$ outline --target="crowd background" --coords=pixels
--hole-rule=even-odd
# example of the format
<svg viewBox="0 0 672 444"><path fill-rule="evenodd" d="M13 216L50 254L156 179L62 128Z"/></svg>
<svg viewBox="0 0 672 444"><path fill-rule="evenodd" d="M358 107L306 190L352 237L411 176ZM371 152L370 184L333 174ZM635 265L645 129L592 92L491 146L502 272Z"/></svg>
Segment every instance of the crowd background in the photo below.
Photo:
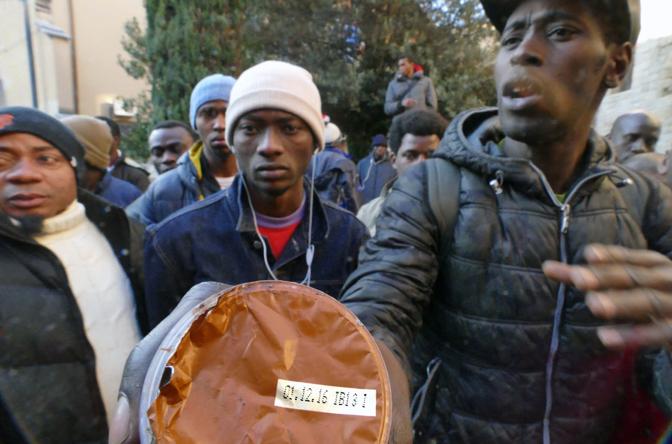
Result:
<svg viewBox="0 0 672 444"><path fill-rule="evenodd" d="M127 24L122 63L128 74L136 78L147 79L152 93L133 102L139 109L138 124L126 139L128 153L141 159L146 157L146 142L149 128L158 121L169 119L187 121L188 104L185 99L199 79L212 72L221 72L237 77L241 71L259 61L270 59L286 60L304 67L311 72L322 95L323 109L348 137L351 151L355 158L363 157L368 153L370 137L378 133L386 133L390 120L384 113L382 103L388 83L396 71L398 56L403 53L412 54L433 81L438 99L438 111L449 119L464 109L495 104L495 92L491 74L491 62L494 58L497 36L476 0L418 1L388 0L342 1L320 0L307 3L300 0L240 2L213 0L192 3L173 0L147 0L147 26L143 29L136 19Z"/></svg>

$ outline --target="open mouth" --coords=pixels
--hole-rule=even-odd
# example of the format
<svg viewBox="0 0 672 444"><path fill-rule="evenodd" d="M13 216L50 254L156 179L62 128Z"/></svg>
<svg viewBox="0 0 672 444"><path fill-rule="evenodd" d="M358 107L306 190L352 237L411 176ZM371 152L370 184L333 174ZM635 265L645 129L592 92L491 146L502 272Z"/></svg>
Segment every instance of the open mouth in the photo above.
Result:
<svg viewBox="0 0 672 444"><path fill-rule="evenodd" d="M508 82L503 86L501 102L504 107L511 110L521 110L532 107L538 103L541 99L540 88L532 81L528 79L519 79L517 80Z"/></svg>

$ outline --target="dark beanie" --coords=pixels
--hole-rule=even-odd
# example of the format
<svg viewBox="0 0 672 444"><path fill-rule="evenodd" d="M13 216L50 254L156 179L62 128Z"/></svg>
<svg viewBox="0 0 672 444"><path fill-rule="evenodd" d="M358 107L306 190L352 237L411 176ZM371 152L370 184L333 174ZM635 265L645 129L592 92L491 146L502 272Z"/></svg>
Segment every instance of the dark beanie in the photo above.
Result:
<svg viewBox="0 0 672 444"><path fill-rule="evenodd" d="M75 170L79 178L84 169L84 149L70 130L58 120L41 111L35 109L24 107L0 107L0 135L15 133L27 133L39 137L52 145L64 154Z"/></svg>
<svg viewBox="0 0 672 444"><path fill-rule="evenodd" d="M373 135L371 142L371 146L372 148L376 146L382 145L387 146L387 141L386 137L382 134L378 134L374 136Z"/></svg>

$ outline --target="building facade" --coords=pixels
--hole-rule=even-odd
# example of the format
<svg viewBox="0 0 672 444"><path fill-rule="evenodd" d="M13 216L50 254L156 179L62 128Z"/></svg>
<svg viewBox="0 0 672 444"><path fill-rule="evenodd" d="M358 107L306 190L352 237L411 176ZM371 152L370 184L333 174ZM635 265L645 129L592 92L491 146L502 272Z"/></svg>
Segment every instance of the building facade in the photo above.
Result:
<svg viewBox="0 0 672 444"><path fill-rule="evenodd" d="M128 76L117 60L123 54L122 41L125 23L135 17L145 23L145 12L142 0L0 0L0 26L4 34L0 41L0 105L16 105L36 107L51 114L80 114L97 115L102 114L123 119L128 118L130 113L119 105L122 98L133 98L149 88L146 84Z"/></svg>

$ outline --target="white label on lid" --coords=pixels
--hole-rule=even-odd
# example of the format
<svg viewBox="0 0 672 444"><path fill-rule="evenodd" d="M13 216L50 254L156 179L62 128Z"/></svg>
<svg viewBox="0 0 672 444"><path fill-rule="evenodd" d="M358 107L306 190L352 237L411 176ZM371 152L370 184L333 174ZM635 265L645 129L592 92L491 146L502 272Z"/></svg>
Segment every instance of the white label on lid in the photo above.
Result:
<svg viewBox="0 0 672 444"><path fill-rule="evenodd" d="M376 416L376 389L361 389L317 384L279 379L278 380L274 405L279 407L309 411L345 415L370 416Z"/></svg>

